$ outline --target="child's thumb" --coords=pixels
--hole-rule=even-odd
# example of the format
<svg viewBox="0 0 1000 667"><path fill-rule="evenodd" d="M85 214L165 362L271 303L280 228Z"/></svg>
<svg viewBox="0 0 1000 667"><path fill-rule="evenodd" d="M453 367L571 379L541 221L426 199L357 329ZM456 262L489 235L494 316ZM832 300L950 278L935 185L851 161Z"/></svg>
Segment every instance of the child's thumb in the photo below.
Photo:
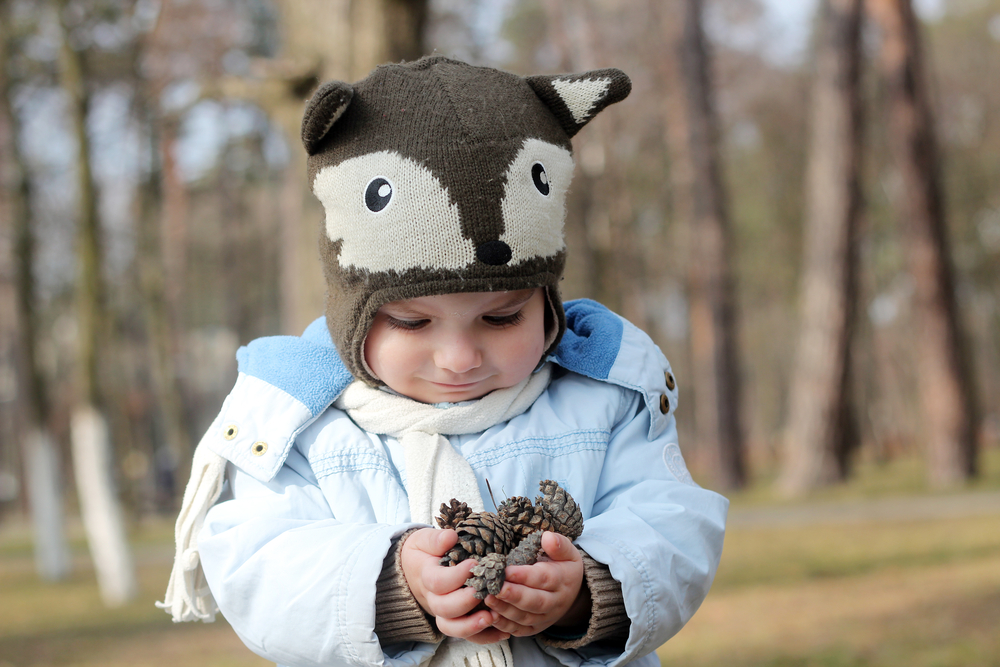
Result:
<svg viewBox="0 0 1000 667"><path fill-rule="evenodd" d="M432 528L423 528L415 531L406 538L404 548L411 548L435 556L441 556L452 547L457 539L457 534L450 530L440 530Z"/></svg>
<svg viewBox="0 0 1000 667"><path fill-rule="evenodd" d="M457 543L457 534L454 530L448 529L434 530L434 555L442 556Z"/></svg>
<svg viewBox="0 0 1000 667"><path fill-rule="evenodd" d="M552 560L558 561L577 560L581 558L579 551L568 538L560 534L552 532L545 532L542 537L542 547L547 556Z"/></svg>

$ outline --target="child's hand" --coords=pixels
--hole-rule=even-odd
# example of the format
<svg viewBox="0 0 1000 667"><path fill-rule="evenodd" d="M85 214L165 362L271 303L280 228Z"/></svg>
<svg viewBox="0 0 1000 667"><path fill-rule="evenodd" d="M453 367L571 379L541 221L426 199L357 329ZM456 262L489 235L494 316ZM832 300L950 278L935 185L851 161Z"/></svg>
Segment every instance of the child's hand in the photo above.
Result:
<svg viewBox="0 0 1000 667"><path fill-rule="evenodd" d="M583 564L581 554L568 538L557 533L547 532L542 537L542 546L548 558L529 566L512 566L506 569L506 581L498 596L487 596L485 604L501 616L493 624L494 628L514 636L528 636L536 634L554 625L571 627L584 623L589 616L591 605L589 590L583 584Z"/></svg>
<svg viewBox="0 0 1000 667"><path fill-rule="evenodd" d="M441 566L439 562L441 557L457 543L456 531L426 528L415 531L403 543L401 557L403 571L408 585L416 600L425 611L435 617L438 629L445 635L462 638L481 644L493 643L508 638L509 634L491 627L499 615L487 609L481 609L470 614L481 602L474 597L472 588L463 587L475 562L471 558L452 567Z"/></svg>

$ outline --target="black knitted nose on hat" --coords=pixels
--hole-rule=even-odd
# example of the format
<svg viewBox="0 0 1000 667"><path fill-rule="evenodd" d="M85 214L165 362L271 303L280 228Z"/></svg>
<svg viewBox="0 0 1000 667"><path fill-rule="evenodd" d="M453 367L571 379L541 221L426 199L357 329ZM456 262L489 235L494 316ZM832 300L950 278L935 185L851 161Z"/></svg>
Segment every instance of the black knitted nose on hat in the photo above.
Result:
<svg viewBox="0 0 1000 667"><path fill-rule="evenodd" d="M408 63L382 65L356 84L333 81L320 87L308 102L301 127L312 190L325 207L325 223L319 244L327 286L326 316L332 339L350 372L371 385L382 385L364 362L363 344L377 310L388 302L444 293L517 290L543 286L549 307L548 352L555 348L566 324L557 286L565 264L564 226L566 193L574 170L570 138L605 107L628 96L632 85L626 74L614 68L576 74L526 77L435 56Z"/></svg>

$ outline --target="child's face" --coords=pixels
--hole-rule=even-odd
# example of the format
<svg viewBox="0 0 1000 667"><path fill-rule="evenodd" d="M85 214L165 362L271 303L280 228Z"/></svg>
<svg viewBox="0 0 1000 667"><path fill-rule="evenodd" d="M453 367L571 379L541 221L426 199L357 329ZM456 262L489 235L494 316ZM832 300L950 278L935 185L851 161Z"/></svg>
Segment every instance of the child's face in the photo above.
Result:
<svg viewBox="0 0 1000 667"><path fill-rule="evenodd" d="M459 293L422 297L385 304L377 313L364 345L365 361L379 379L396 392L425 403L458 402L478 398L496 389L513 386L528 377L538 364L545 347L545 298L541 288L510 292Z"/></svg>

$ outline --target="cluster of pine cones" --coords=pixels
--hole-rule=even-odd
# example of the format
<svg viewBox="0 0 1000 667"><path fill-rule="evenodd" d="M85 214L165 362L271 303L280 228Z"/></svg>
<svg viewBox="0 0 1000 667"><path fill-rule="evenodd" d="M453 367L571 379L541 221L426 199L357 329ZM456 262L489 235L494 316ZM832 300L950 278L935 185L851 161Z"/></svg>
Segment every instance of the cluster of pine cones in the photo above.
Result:
<svg viewBox="0 0 1000 667"><path fill-rule="evenodd" d="M441 558L441 565L452 566L470 557L478 561L465 585L474 588L476 599L484 599L489 594L498 594L505 580L505 568L509 565L529 565L535 563L541 551L541 536L544 531L558 532L573 541L583 532L583 518L579 507L573 498L553 480L542 480L538 486L543 495L536 497L534 504L526 497L514 496L501 503L497 512L473 512L465 502L452 499L449 504L442 503L437 522L442 529L454 529L458 534L458 543Z"/></svg>

